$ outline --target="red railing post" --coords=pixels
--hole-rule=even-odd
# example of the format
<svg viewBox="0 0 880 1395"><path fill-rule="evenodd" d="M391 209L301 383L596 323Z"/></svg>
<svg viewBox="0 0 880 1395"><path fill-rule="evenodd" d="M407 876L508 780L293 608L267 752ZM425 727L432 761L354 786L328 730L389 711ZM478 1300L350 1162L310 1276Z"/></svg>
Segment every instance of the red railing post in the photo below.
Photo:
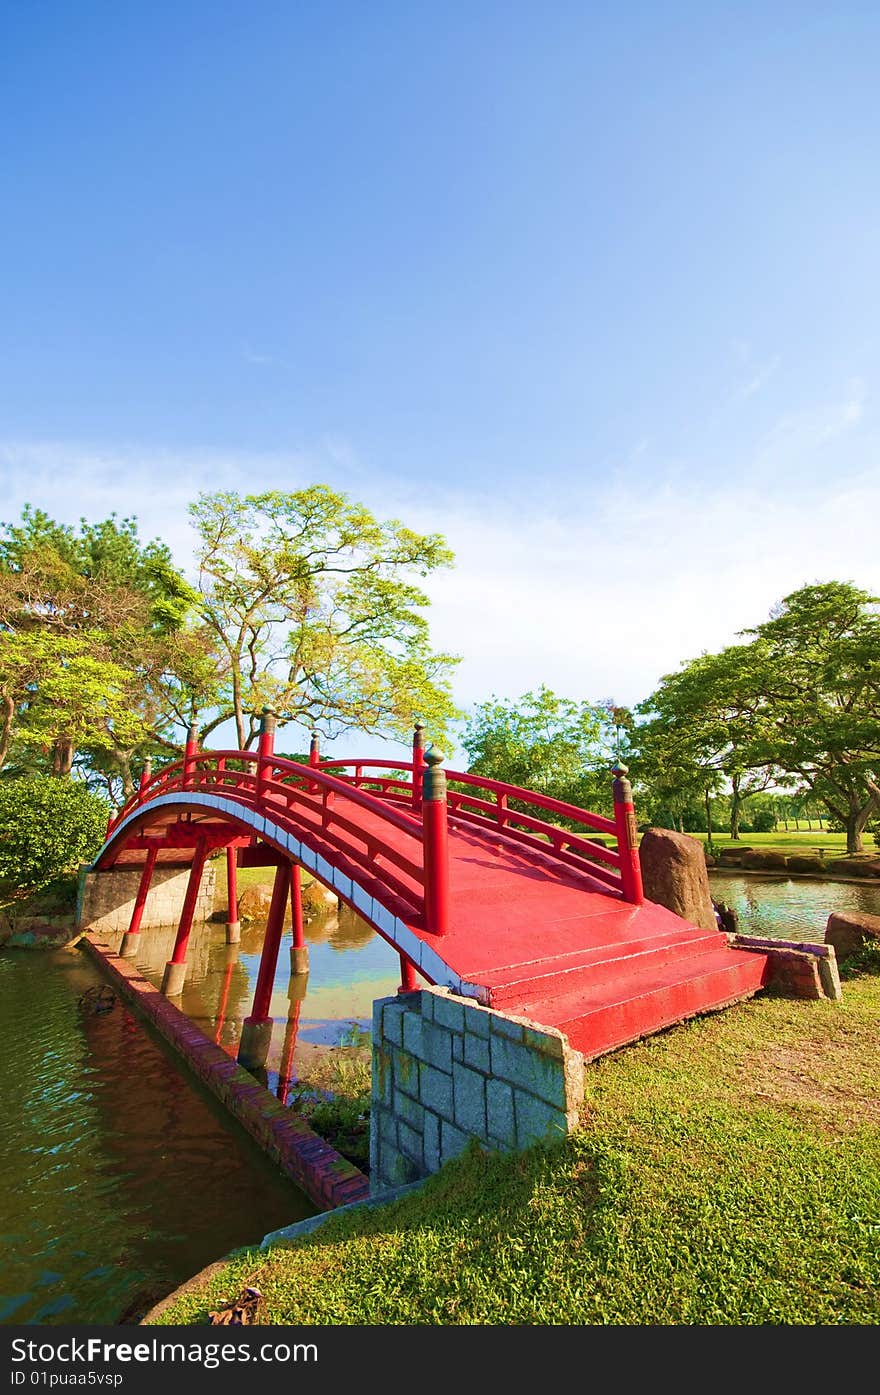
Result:
<svg viewBox="0 0 880 1395"><path fill-rule="evenodd" d="M425 729L423 723L416 723L414 730L412 748L412 761L413 765L412 780L412 807L414 812L418 812L421 808L422 800L422 784L425 759L424 755L425 747Z"/></svg>
<svg viewBox="0 0 880 1395"><path fill-rule="evenodd" d="M274 752L276 718L274 713L268 708L264 708L262 713L258 747L258 758L256 778L256 802L258 806L262 803L263 790L268 774L267 763Z"/></svg>
<svg viewBox="0 0 880 1395"><path fill-rule="evenodd" d="M624 900L636 905L641 904L644 899L638 849L637 831L631 785L627 778L628 768L619 763L612 770L613 777L614 814L618 847L621 863L621 881Z"/></svg>
<svg viewBox="0 0 880 1395"><path fill-rule="evenodd" d="M429 933L440 935L447 933L449 926L449 871L447 817L447 792L445 771L441 767L443 755L431 747L425 754L426 767L423 777L422 815L423 823L423 848L425 891L425 926Z"/></svg>
<svg viewBox="0 0 880 1395"><path fill-rule="evenodd" d="M320 754L319 733L313 730L311 736L308 765L313 768L319 767L320 763ZM318 787L315 783L308 783L307 787L308 793L315 793Z"/></svg>
<svg viewBox="0 0 880 1395"><path fill-rule="evenodd" d="M199 751L198 728L196 724L192 724L189 728L185 747L183 773L183 788L188 789L192 788L195 782L195 762Z"/></svg>

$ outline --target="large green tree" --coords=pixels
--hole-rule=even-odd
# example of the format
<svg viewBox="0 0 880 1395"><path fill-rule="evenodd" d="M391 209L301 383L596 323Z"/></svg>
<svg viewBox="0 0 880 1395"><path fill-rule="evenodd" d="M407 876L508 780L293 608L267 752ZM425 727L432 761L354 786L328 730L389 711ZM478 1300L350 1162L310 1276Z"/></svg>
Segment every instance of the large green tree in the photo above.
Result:
<svg viewBox="0 0 880 1395"><path fill-rule="evenodd" d="M14 751L24 766L42 752L44 768L59 776L69 775L76 761L127 793L133 786L132 761L154 750L177 751L182 706L204 698L203 689L216 687L217 659L210 654L209 633L196 619L197 594L173 565L168 548L158 542L140 543L134 519L81 522L78 529L52 521L43 511L25 508L20 522L0 529L0 766Z"/></svg>
<svg viewBox="0 0 880 1395"><path fill-rule="evenodd" d="M849 583L825 582L803 587L784 598L767 621L741 633L746 642L686 663L678 673L666 677L640 710L648 719L638 737L649 756L652 750L679 756L682 771L701 769L725 777L731 789L732 818L738 819L744 798L772 783L806 792L846 829L848 851L862 851L862 831L880 806L880 616L877 599Z"/></svg>
<svg viewBox="0 0 880 1395"><path fill-rule="evenodd" d="M461 739L469 758L469 772L526 788L595 812L611 813L611 779L609 770L616 757L626 755L626 736L632 722L628 710L608 703L574 702L541 685L537 691L526 693L514 701L494 698L476 706L468 717Z"/></svg>
<svg viewBox="0 0 880 1395"><path fill-rule="evenodd" d="M880 599L847 582L809 584L786 597L765 622L743 633L751 635L752 691L742 713L749 727L753 761L774 762L799 779L800 785L846 829L848 852L862 852L862 831L880 809Z"/></svg>
<svg viewBox="0 0 880 1395"><path fill-rule="evenodd" d="M190 510L198 533L198 582L203 616L225 665L222 699L201 724L204 735L232 717L239 748L248 748L256 737L261 709L271 706L281 722L298 722L332 737L349 729L405 737L418 717L440 736L455 715L448 679L456 658L432 650L424 614L429 599L416 580L452 562L452 555L440 535L419 535L396 520L380 522L363 506L321 484L293 492L270 491L244 496L229 492L203 494Z"/></svg>
<svg viewBox="0 0 880 1395"><path fill-rule="evenodd" d="M751 717L752 696L754 688L754 654L750 646L732 646L714 655L705 654L663 678L654 693L636 709L647 720L638 728L638 775L673 808L683 809L692 799L696 789L702 792L709 822L711 796L725 790L729 796L730 837L738 840L743 807L750 797L767 789L777 773L772 762L754 765L755 751Z"/></svg>

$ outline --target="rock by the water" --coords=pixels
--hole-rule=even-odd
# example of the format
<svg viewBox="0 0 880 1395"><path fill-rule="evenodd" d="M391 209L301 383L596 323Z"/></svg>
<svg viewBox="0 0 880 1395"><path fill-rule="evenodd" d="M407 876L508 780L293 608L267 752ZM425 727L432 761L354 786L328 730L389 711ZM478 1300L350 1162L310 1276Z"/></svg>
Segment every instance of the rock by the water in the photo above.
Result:
<svg viewBox="0 0 880 1395"><path fill-rule="evenodd" d="M238 916L240 920L265 920L268 916L273 893L273 886L271 882L257 884L249 887L240 895L238 902Z"/></svg>
<svg viewBox="0 0 880 1395"><path fill-rule="evenodd" d="M880 917L861 912L853 913L836 912L830 915L827 922L825 934L825 942L834 946L838 962L857 953L869 943L880 944Z"/></svg>
<svg viewBox="0 0 880 1395"><path fill-rule="evenodd" d="M644 833L639 848L644 891L647 898L666 907L696 926L708 930L717 930L718 926L711 897L704 852L701 843L690 836L661 828L650 828Z"/></svg>

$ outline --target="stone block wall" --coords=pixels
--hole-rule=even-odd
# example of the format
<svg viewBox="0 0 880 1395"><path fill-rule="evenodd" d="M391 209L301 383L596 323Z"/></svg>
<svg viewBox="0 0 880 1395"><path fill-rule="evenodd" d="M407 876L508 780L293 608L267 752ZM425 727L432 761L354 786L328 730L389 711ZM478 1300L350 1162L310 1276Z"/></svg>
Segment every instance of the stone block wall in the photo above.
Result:
<svg viewBox="0 0 880 1395"><path fill-rule="evenodd" d="M563 1032L483 1007L471 999L454 996L447 989L431 988L374 1002L371 1125L371 1187L373 1191L415 1180L438 1170L445 1161L460 1154L472 1137L486 1148L505 1151L522 1149L540 1141L561 1137L577 1126L584 1085L584 1057L570 1048Z"/></svg>
<svg viewBox="0 0 880 1395"><path fill-rule="evenodd" d="M98 872L81 868L77 912L77 927L105 934L128 931L141 874L140 866ZM155 867L142 921L142 928L175 924L179 921L189 876L187 868L163 868L160 864ZM214 868L209 862L204 869L194 916L196 923L212 916L216 873Z"/></svg>

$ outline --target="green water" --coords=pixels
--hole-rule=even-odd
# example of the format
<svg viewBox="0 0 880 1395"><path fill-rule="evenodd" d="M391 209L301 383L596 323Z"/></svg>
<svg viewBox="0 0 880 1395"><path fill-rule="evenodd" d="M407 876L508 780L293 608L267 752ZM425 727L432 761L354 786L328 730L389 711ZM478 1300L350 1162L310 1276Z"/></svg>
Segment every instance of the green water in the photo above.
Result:
<svg viewBox="0 0 880 1395"><path fill-rule="evenodd" d="M168 1052L119 1000L111 1010L95 1015L79 1002L84 992L103 983L95 968L77 952L0 951L0 1105L3 1119L0 1153L0 1323L112 1323L141 1314L146 1307L208 1263L282 1225L314 1213L315 1208L177 1067Z"/></svg>
<svg viewBox="0 0 880 1395"><path fill-rule="evenodd" d="M740 933L815 942L823 940L828 917L833 912L880 914L880 884L830 881L716 872L712 870L709 875L712 896L738 912Z"/></svg>

